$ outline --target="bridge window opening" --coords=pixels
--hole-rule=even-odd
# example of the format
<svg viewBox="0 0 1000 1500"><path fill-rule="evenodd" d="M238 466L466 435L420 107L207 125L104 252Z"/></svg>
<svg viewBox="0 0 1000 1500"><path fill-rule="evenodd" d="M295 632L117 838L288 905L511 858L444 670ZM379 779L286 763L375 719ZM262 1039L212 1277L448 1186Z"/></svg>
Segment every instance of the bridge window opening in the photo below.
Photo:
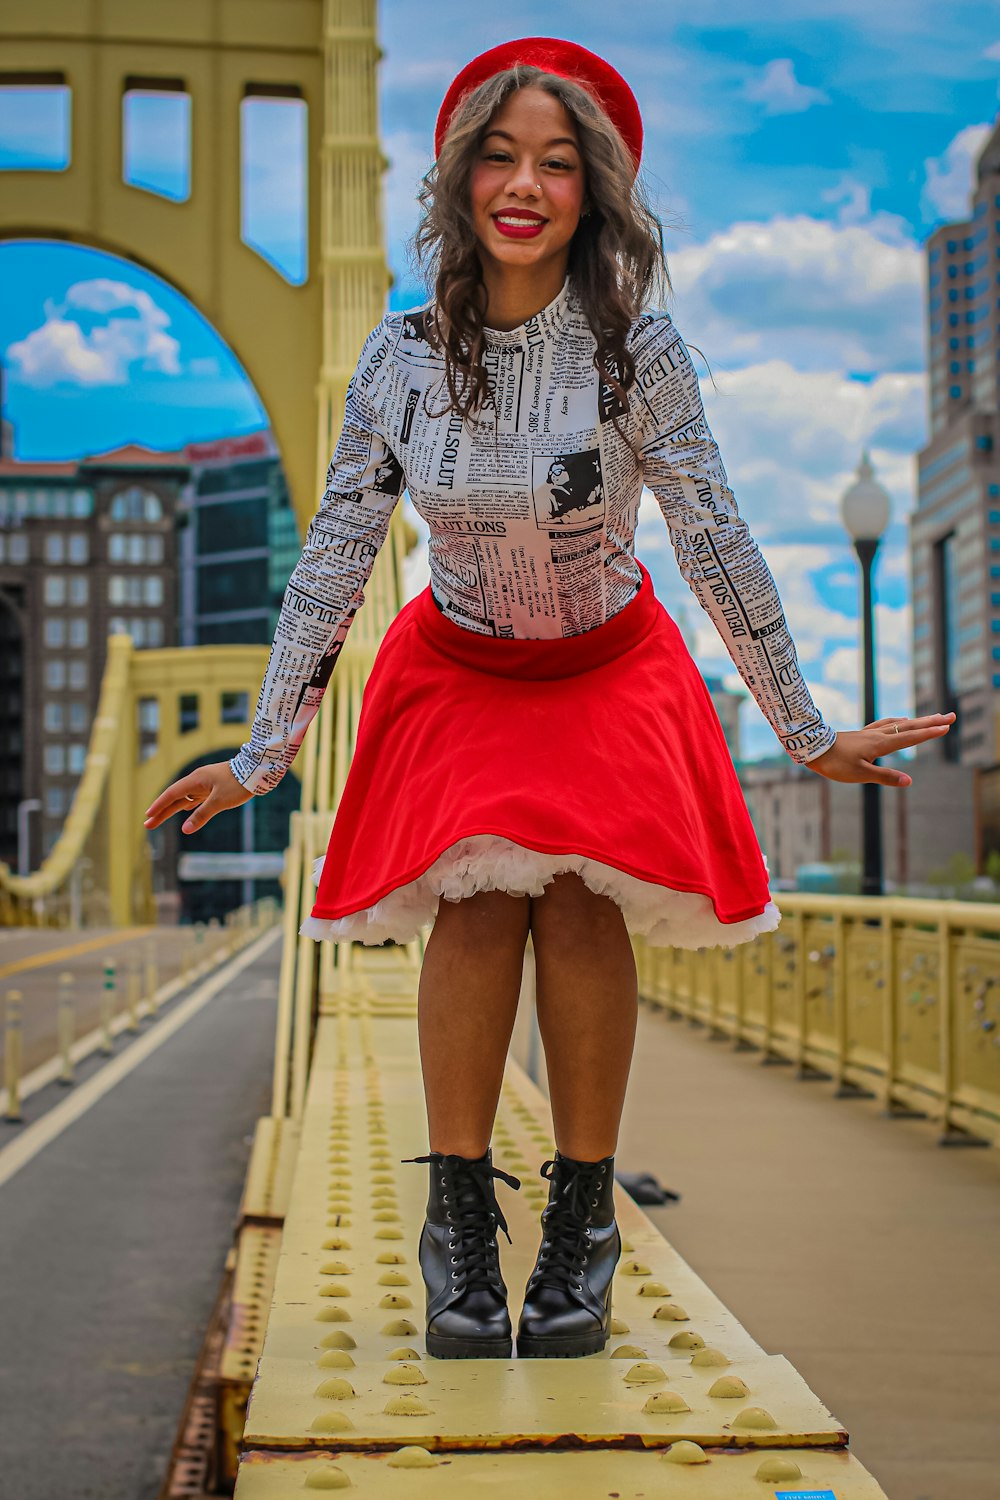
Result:
<svg viewBox="0 0 1000 1500"><path fill-rule="evenodd" d="M45 686L51 690L60 690L66 688L66 661L59 658L52 658L46 662L44 671L45 675Z"/></svg>
<svg viewBox="0 0 1000 1500"><path fill-rule="evenodd" d="M67 763L70 774L79 776L84 771L86 758L86 745L80 742L69 744L68 749Z"/></svg>
<svg viewBox="0 0 1000 1500"><path fill-rule="evenodd" d="M0 71L0 170L41 171L63 171L69 166L71 150L71 91L62 72L20 72Z"/></svg>
<svg viewBox="0 0 1000 1500"><path fill-rule="evenodd" d="M69 620L69 647L79 649L88 646L89 636L89 629L87 617L74 617Z"/></svg>
<svg viewBox="0 0 1000 1500"><path fill-rule="evenodd" d="M188 200L191 190L191 98L184 79L129 76L125 78L122 102L122 169L124 183L175 202Z"/></svg>
<svg viewBox="0 0 1000 1500"><path fill-rule="evenodd" d="M88 706L84 703L79 701L72 701L69 705L69 712L68 725L70 733L81 733L87 730L89 722Z"/></svg>
<svg viewBox="0 0 1000 1500"><path fill-rule="evenodd" d="M160 723L160 710L159 699L155 697L139 698L137 709L137 728L139 740L139 758L142 762L155 754L158 747Z"/></svg>
<svg viewBox="0 0 1000 1500"><path fill-rule="evenodd" d="M65 774L66 765L65 748L64 744L56 742L45 745L43 755L44 768L47 774L54 775Z"/></svg>
<svg viewBox="0 0 1000 1500"><path fill-rule="evenodd" d="M200 703L198 694L183 694L179 696L178 707L178 733L184 734L194 731L199 727L200 717Z"/></svg>
<svg viewBox="0 0 1000 1500"><path fill-rule="evenodd" d="M220 693L220 712L219 717L221 723L245 723L248 717L249 696L247 692L227 692Z"/></svg>
<svg viewBox="0 0 1000 1500"><path fill-rule="evenodd" d="M67 580L64 574L48 574L45 579L44 586L44 600L47 605L64 605L67 601Z"/></svg>
<svg viewBox="0 0 1000 1500"><path fill-rule="evenodd" d="M65 727L64 710L64 703L59 700L50 700L44 704L44 728L47 733L62 733Z"/></svg>
<svg viewBox="0 0 1000 1500"><path fill-rule="evenodd" d="M89 539L85 533L70 533L67 539L67 561L71 564L86 564L89 560Z"/></svg>
<svg viewBox="0 0 1000 1500"><path fill-rule="evenodd" d="M308 276L308 211L307 192L308 108L298 85L246 83L240 109L241 179L241 239L292 285L302 285Z"/></svg>
<svg viewBox="0 0 1000 1500"><path fill-rule="evenodd" d="M44 643L47 647L55 649L64 648L66 644L67 628L67 623L65 619L60 617L53 617L45 620L43 630Z"/></svg>
<svg viewBox="0 0 1000 1500"><path fill-rule="evenodd" d="M86 691L88 684L88 663L84 660L74 660L69 663L68 674L68 685L71 690L80 691Z"/></svg>

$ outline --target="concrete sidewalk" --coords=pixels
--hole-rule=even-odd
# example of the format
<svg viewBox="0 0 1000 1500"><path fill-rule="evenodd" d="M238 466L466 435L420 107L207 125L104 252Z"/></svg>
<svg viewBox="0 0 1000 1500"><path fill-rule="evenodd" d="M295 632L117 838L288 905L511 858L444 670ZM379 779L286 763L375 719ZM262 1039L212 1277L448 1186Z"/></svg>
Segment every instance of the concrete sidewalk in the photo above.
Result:
<svg viewBox="0 0 1000 1500"><path fill-rule="evenodd" d="M646 1209L663 1233L765 1349L786 1356L851 1434L851 1449L893 1500L996 1500L1000 1493L1000 1153L994 1148L938 1147L936 1129L924 1121L884 1119L875 1100L836 1100L830 1083L798 1081L791 1066L761 1066L760 1055L708 1040L704 1029L642 1009L617 1163L622 1171L651 1171L683 1197L680 1203ZM515 1057L526 1066L528 1029L523 1005L515 1038Z"/></svg>
<svg viewBox="0 0 1000 1500"><path fill-rule="evenodd" d="M256 1119L269 1112L280 941L276 942L0 1189L0 1495L11 1500L153 1500L159 1490L230 1246ZM20 1127L0 1127L0 1146Z"/></svg>

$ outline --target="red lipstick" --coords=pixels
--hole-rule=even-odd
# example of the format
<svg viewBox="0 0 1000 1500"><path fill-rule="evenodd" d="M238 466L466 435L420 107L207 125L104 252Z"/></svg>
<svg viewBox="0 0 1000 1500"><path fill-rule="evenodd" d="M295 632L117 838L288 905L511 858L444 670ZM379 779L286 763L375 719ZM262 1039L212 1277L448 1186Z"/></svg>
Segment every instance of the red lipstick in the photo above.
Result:
<svg viewBox="0 0 1000 1500"><path fill-rule="evenodd" d="M538 213L532 213L531 208L501 208L498 213L490 214L499 234L503 234L509 240L534 240L541 232L549 221Z"/></svg>

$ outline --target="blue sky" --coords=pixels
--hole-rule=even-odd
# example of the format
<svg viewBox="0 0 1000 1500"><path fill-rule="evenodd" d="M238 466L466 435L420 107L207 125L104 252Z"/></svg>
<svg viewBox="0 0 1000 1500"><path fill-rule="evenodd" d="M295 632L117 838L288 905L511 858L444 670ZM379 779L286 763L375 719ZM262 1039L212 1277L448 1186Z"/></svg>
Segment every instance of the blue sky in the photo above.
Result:
<svg viewBox="0 0 1000 1500"><path fill-rule="evenodd" d="M957 1L944 13L928 0L774 0L764 14L747 0L701 0L695 21L678 5L619 7L610 26L606 4L583 0L546 6L507 5L500 24L485 24L456 0L440 0L433 10L382 0L379 80L382 138L391 166L385 178L385 218L394 307L418 305L427 295L406 255L420 178L431 164L435 116L446 85L470 57L502 40L546 30L602 53L627 77L638 99L646 128L642 175L663 225L674 292L669 308L684 336L708 356L712 375L698 359L705 405L738 502L775 575L803 669L820 709L838 729L860 725L856 563L839 518L840 498L866 446L893 503L877 570L880 715L912 712L906 518L913 505L916 453L927 438L923 244L932 229L967 213L974 160L998 116L1000 21L991 7ZM231 353L201 316L165 283L124 262L69 245L0 245L0 343L7 367L6 400L21 457L70 456L130 440L161 447L260 427L267 418ZM287 280L302 280L302 108L268 101L246 111L244 234ZM662 516L647 496L637 542L666 606L682 621L701 669L743 689L719 637L678 574ZM176 141L185 124L182 99L132 101L131 178L177 199L190 189ZM65 159L67 120L24 97L0 104L0 166L56 167ZM774 754L778 743L751 699L742 710L745 754ZM426 577L417 558L412 586Z"/></svg>

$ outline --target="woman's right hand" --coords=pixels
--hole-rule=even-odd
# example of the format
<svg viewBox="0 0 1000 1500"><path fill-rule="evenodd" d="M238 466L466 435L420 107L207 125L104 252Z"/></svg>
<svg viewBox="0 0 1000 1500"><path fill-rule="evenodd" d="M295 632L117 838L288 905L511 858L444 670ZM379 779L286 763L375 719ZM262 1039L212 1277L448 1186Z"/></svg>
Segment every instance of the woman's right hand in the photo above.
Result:
<svg viewBox="0 0 1000 1500"><path fill-rule="evenodd" d="M237 780L227 760L198 768L168 786L150 805L144 818L144 828L151 829L158 826L175 813L189 813L180 830L185 833L195 832L220 811L241 805L254 795Z"/></svg>

